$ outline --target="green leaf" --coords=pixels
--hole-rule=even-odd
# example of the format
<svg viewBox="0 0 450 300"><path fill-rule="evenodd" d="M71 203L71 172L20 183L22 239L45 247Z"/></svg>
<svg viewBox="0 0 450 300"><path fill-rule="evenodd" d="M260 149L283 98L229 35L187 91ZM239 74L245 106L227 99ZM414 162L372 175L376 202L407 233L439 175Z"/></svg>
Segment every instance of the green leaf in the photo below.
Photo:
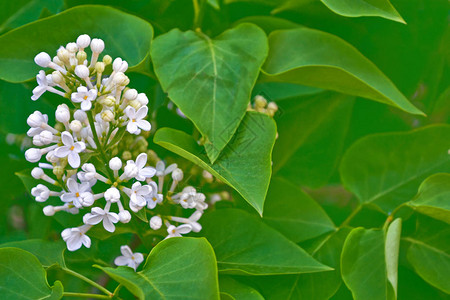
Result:
<svg viewBox="0 0 450 300"><path fill-rule="evenodd" d="M36 20L40 18L44 10L48 10L49 13L56 14L61 10L63 6L63 0L18 0L16 1L7 1L2 3L2 9L0 13L0 35L9 30L23 25Z"/></svg>
<svg viewBox="0 0 450 300"><path fill-rule="evenodd" d="M384 133L367 136L357 141L347 150L342 159L340 169L341 178L344 186L358 197L361 202L366 203L373 202L386 211L390 211L402 203L413 198L421 182L428 176L437 172L450 172L450 156L447 151L450 147L450 125L433 125L406 132Z"/></svg>
<svg viewBox="0 0 450 300"><path fill-rule="evenodd" d="M270 34L273 30L290 29L302 27L304 26L285 19L271 16L250 16L240 19L234 23L235 25L243 23L251 23L256 25L265 31L266 34Z"/></svg>
<svg viewBox="0 0 450 300"><path fill-rule="evenodd" d="M15 248L2 248L0 251L0 292L3 299L61 299L63 292L63 287L60 281L56 281L53 287L50 287L47 281L45 271L36 257L30 253L21 249Z"/></svg>
<svg viewBox="0 0 450 300"><path fill-rule="evenodd" d="M370 61L351 45L340 38L328 33L312 29L301 28L299 29L274 31L269 36L269 55L263 67L265 75L262 80L287 82L313 86L367 98L394 106L412 114L424 114L410 103L388 78Z"/></svg>
<svg viewBox="0 0 450 300"><path fill-rule="evenodd" d="M321 2L331 10L336 13L343 16L350 17L375 16L406 24L406 23L397 11L388 0L338 0L340 1L332 0L321 0ZM273 13L277 13L291 9L299 9L303 5L310 2L318 2L318 0L287 0L273 11Z"/></svg>
<svg viewBox="0 0 450 300"><path fill-rule="evenodd" d="M173 30L156 38L152 47L152 56L155 72L160 81L162 87L169 97L196 126L206 139L206 152L212 163L217 159L220 153L228 143L237 129L241 120L244 116L250 99L250 94L268 51L267 40L266 36L262 30L253 24L242 24L225 32L213 39L200 32Z"/></svg>
<svg viewBox="0 0 450 300"><path fill-rule="evenodd" d="M226 298L238 300L265 300L258 291L249 286L237 281L232 278L228 276L222 276L219 278L219 282L221 297ZM227 296L223 297L224 293Z"/></svg>
<svg viewBox="0 0 450 300"><path fill-rule="evenodd" d="M279 231L296 243L313 238L328 232L335 230L335 226L323 209L310 197L297 186L292 184L281 178L274 178L271 182L265 205L265 211L263 219L266 223Z"/></svg>
<svg viewBox="0 0 450 300"><path fill-rule="evenodd" d="M387 277L390 283L394 290L395 298L397 298L398 292L398 258L399 254L400 240L402 225L402 221L399 217L390 224L388 228L386 233L385 252Z"/></svg>
<svg viewBox="0 0 450 300"><path fill-rule="evenodd" d="M273 158L274 164L272 172L296 184L317 188L327 183L335 170L342 154L345 139L349 126L354 102L352 97L335 93L326 92L315 95L295 97L277 102L281 113L276 117L278 133L278 138L274 147Z"/></svg>
<svg viewBox="0 0 450 300"><path fill-rule="evenodd" d="M205 214L202 219L203 229L201 234L206 237L213 247L216 254L219 271L232 274L253 275L267 275L284 274L307 273L326 271L332 270L317 261L301 248L286 238L281 234L264 223L256 216L251 215L242 210L234 209L222 209Z"/></svg>
<svg viewBox="0 0 450 300"><path fill-rule="evenodd" d="M43 240L35 239L31 239L33 240L18 241L1 244L0 248L10 247L19 248L29 252L36 256L44 267L48 267L56 264L62 267L65 267L65 263L63 253L66 248L66 244L61 241L53 242Z"/></svg>
<svg viewBox="0 0 450 300"><path fill-rule="evenodd" d="M385 235L382 230L366 229L360 227L352 230L345 241L341 257L341 271L343 280L352 293L355 300L366 299L381 300L394 298L394 291L387 278L385 251Z"/></svg>
<svg viewBox="0 0 450 300"><path fill-rule="evenodd" d="M192 137L181 131L165 128L159 129L155 135L154 142L197 164L239 192L245 200L250 203L261 215L271 175L271 155L276 133L276 126L272 119L266 115L254 112L248 112L242 121L240 126L235 135L215 163L210 164L208 159L204 152L204 148L198 145Z"/></svg>
<svg viewBox="0 0 450 300"><path fill-rule="evenodd" d="M407 250L407 259L413 267L417 274L430 284L448 294L450 294L450 265L450 228L447 223L441 222L424 216L418 220L418 225L417 232L411 237L402 239L411 244Z"/></svg>
<svg viewBox="0 0 450 300"><path fill-rule="evenodd" d="M420 185L418 193L412 201L407 203L419 212L440 220L450 224L450 174L436 174L429 177Z"/></svg>
<svg viewBox="0 0 450 300"><path fill-rule="evenodd" d="M188 297L191 299L219 299L219 295L216 263L214 253L211 247L205 239L189 238L171 238L163 241L153 248L148 257L142 271L136 272L131 268L127 267L122 267L114 268L97 266L115 280L122 284L132 293L140 299L182 299Z"/></svg>
<svg viewBox="0 0 450 300"><path fill-rule="evenodd" d="M0 48L0 63L2 67L0 71L0 79L12 82L22 82L33 78L40 69L34 62L34 56L41 51L46 51L51 55L56 53L59 46L76 40L79 34L87 33L92 37L104 39L106 47L104 53L114 57L118 56L127 61L130 67L138 66L148 55L153 34L152 26L144 20L109 7L105 6L86 5L69 9L57 15L34 22L11 31L0 37L0 44L9 46ZM61 27L65 30L56 30ZM48 34L49 30L53 34Z"/></svg>

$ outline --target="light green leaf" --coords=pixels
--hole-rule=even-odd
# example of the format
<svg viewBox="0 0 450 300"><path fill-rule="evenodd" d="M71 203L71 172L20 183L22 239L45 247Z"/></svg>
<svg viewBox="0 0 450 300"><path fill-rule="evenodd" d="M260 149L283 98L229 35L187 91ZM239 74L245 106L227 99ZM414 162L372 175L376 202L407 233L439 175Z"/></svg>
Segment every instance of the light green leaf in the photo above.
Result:
<svg viewBox="0 0 450 300"><path fill-rule="evenodd" d="M291 240L296 243L319 236L320 235L335 230L335 226L323 209L311 198L297 186L292 184L281 178L274 178L271 182L266 200L263 220L268 224L282 233Z"/></svg>
<svg viewBox="0 0 450 300"><path fill-rule="evenodd" d="M63 0L18 0L14 1L6 1L2 2L2 9L0 12L0 35L9 30L39 19L44 10L46 10L51 13L54 14L58 13L63 7Z"/></svg>
<svg viewBox="0 0 450 300"><path fill-rule="evenodd" d="M17 300L22 299L61 299L63 292L63 287L60 281L56 281L53 287L50 287L46 278L46 273L39 261L35 256L28 252L18 248L2 248L0 251L0 292L2 299L13 299Z"/></svg>
<svg viewBox="0 0 450 300"><path fill-rule="evenodd" d="M308 85L363 97L394 106L413 114L424 114L410 103L388 78L370 61L351 45L337 36L313 29L301 28L299 29L274 31L269 36L269 55L263 67L265 75L262 80L287 82Z"/></svg>
<svg viewBox="0 0 450 300"><path fill-rule="evenodd" d="M222 209L205 214L202 220L203 229L201 234L206 237L213 247L216 254L219 271L232 274L255 275L267 275L284 274L307 273L327 271L332 269L320 263L313 258L305 251L278 232L262 222L257 216L253 216L242 210L234 209Z"/></svg>
<svg viewBox="0 0 450 300"><path fill-rule="evenodd" d="M450 295L450 242L450 229L449 224L424 216L419 218L417 232L411 237L402 239L410 244L407 253L407 259L413 267L417 274L430 284Z"/></svg>
<svg viewBox="0 0 450 300"><path fill-rule="evenodd" d="M132 293L140 299L162 299L166 300L175 299L182 299L187 297L191 299L219 299L219 294L217 272L217 268L214 253L211 247L205 239L191 238L171 238L160 242L150 253L142 270L136 273L132 268L126 267L113 268L96 266L105 272L115 280L122 284Z"/></svg>
<svg viewBox="0 0 450 300"><path fill-rule="evenodd" d="M394 299L394 291L387 278L385 251L385 235L382 230L366 229L360 227L352 230L345 241L341 257L341 271L343 280L352 293L355 300L364 300L366 299L378 300Z"/></svg>
<svg viewBox="0 0 450 300"><path fill-rule="evenodd" d="M212 163L217 159L220 153L228 143L237 129L246 111L252 89L268 51L267 38L263 31L255 25L249 24L242 24L225 32L213 39L200 32L173 30L156 38L153 45L151 54L156 74L164 91L168 93L169 97L196 126L206 139L206 152Z"/></svg>
<svg viewBox="0 0 450 300"><path fill-rule="evenodd" d="M181 131L165 128L159 129L155 135L154 142L197 164L239 192L245 200L250 203L261 215L271 175L271 155L276 133L276 126L272 119L266 115L254 112L248 112L242 121L240 126L235 135L215 163L210 164L208 159L204 152L204 148L198 145L192 137Z"/></svg>
<svg viewBox="0 0 450 300"><path fill-rule="evenodd" d="M395 298L397 298L398 292L398 263L401 231L402 225L402 221L399 217L390 224L387 230L386 234L385 251L386 265L387 277L394 290Z"/></svg>
<svg viewBox="0 0 450 300"><path fill-rule="evenodd" d="M281 113L276 117L278 133L278 138L274 147L273 158L274 163L273 168L274 173L296 184L317 188L327 183L335 170L342 154L345 139L350 123L354 97L330 92L326 92L315 95L296 97L277 101Z"/></svg>
<svg viewBox="0 0 450 300"><path fill-rule="evenodd" d="M29 252L36 256L44 267L48 267L56 264L62 267L65 267L65 263L63 253L66 248L65 243L61 241L53 242L43 240L35 239L31 239L33 240L28 240L12 242L1 244L0 248L10 247L19 248Z"/></svg>
<svg viewBox="0 0 450 300"><path fill-rule="evenodd" d="M388 0L321 0L321 2L331 10L336 13L343 16L350 17L375 16L384 18L405 24L404 20ZM318 0L287 0L274 10L273 13L278 13L286 10L297 9L306 4L312 2L318 2Z"/></svg>
<svg viewBox="0 0 450 300"><path fill-rule="evenodd" d="M0 37L0 44L9 46L0 48L0 79L12 82L22 82L33 78L41 68L34 63L34 56L41 51L45 51L54 56L60 45L75 41L79 34L87 33L92 37L102 38L105 42L105 53L114 57L118 56L127 61L130 67L138 66L147 57L153 35L153 30L150 24L139 18L106 6L85 5L69 9L55 16L49 17L26 25L6 33ZM48 34L50 30L53 34ZM55 30L59 28L64 30Z"/></svg>
<svg viewBox="0 0 450 300"><path fill-rule="evenodd" d="M450 156L447 151L450 147L450 125L433 125L406 132L384 133L367 136L354 143L347 151L342 159L340 169L341 178L344 186L358 197L361 202L366 203L373 202L386 211L390 211L402 203L413 198L420 184L426 177L438 172L450 172Z"/></svg>
<svg viewBox="0 0 450 300"><path fill-rule="evenodd" d="M440 220L450 224L450 174L436 174L429 177L420 185L418 193L412 201L407 203L419 212Z"/></svg>
<svg viewBox="0 0 450 300"><path fill-rule="evenodd" d="M239 300L264 300L264 299L259 292L251 287L233 279L232 277L226 276L221 276L219 279L219 284L220 288L221 298Z"/></svg>

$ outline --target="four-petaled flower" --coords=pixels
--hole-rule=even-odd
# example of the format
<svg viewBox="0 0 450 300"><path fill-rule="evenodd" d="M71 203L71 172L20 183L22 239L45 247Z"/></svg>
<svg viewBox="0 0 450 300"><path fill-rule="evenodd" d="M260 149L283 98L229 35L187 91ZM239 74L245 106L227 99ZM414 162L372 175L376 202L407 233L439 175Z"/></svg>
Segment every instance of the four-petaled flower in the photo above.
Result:
<svg viewBox="0 0 450 300"><path fill-rule="evenodd" d="M62 231L61 235L63 239L67 244L67 247L69 251L74 251L79 249L83 245L88 248L90 248L91 244L91 242L90 238L86 235L85 236L84 226L73 228L68 228Z"/></svg>
<svg viewBox="0 0 450 300"><path fill-rule="evenodd" d="M147 155L146 153L142 153L136 158L136 162L129 160L128 159L127 164L124 168L124 176L128 177L129 178L134 178L139 181L143 181L147 178L150 178L154 176L156 172L155 168L151 167L145 167L145 166L147 162Z"/></svg>
<svg viewBox="0 0 450 300"><path fill-rule="evenodd" d="M69 132L65 131L61 134L61 139L64 146L59 146L54 152L55 156L61 158L68 157L68 161L71 167L76 168L80 167L80 158L79 153L85 150L86 147L84 142L75 142L72 136Z"/></svg>
<svg viewBox="0 0 450 300"><path fill-rule="evenodd" d="M189 224L183 224L178 226L170 225L167 229L168 235L166 238L176 237L180 237L183 235L181 234L186 234L192 231L192 226Z"/></svg>
<svg viewBox="0 0 450 300"><path fill-rule="evenodd" d="M32 90L33 96L30 98L34 101L38 99L44 92L46 92L49 86L49 83L46 76L45 72L42 70L37 74L36 79L38 84L39 85Z"/></svg>
<svg viewBox="0 0 450 300"><path fill-rule="evenodd" d="M103 226L106 230L110 232L115 232L115 226L113 225L119 221L119 217L117 213L107 211L105 208L105 210L98 207L95 207L91 209L91 213L87 213L83 218L83 222L86 224L91 225L95 225L103 221Z"/></svg>
<svg viewBox="0 0 450 300"><path fill-rule="evenodd" d="M142 207L146 205L147 203L144 197L144 196L149 194L152 191L150 186L146 185L142 186L141 182L136 182L132 185L130 197L130 201L137 206Z"/></svg>
<svg viewBox="0 0 450 300"><path fill-rule="evenodd" d="M151 127L151 124L147 121L143 119L146 117L148 111L148 107L147 106L143 106L139 108L137 112L136 111L134 107L128 106L125 110L125 114L126 114L129 120L128 124L127 125L127 131L132 134L139 134L141 129L145 131L150 131Z"/></svg>
<svg viewBox="0 0 450 300"><path fill-rule="evenodd" d="M130 246L123 245L125 246L121 246L120 251L121 249L122 256L117 257L114 262L117 266L127 266L132 268L136 271L137 268L144 258L142 254L140 253L133 253L129 247Z"/></svg>
<svg viewBox="0 0 450 300"><path fill-rule="evenodd" d="M157 204L162 202L163 200L163 195L159 193L158 192L157 186L155 182L151 181L153 182L148 183L151 188L151 192L147 195L146 194L145 198L147 202L147 208L151 209L155 208Z"/></svg>
<svg viewBox="0 0 450 300"><path fill-rule="evenodd" d="M83 111L87 111L91 109L92 105L91 101L95 100L97 96L97 90L93 89L88 90L86 86L81 86L77 88L77 92L72 93L71 98L73 102L77 103L81 103L81 108Z"/></svg>
<svg viewBox="0 0 450 300"><path fill-rule="evenodd" d="M68 203L72 202L75 207L80 208L84 206L89 206L93 204L94 200L93 195L90 191L91 187L89 182L84 182L80 184L76 182L76 180L69 178L67 182L67 186L70 192L63 193L61 196L61 200Z"/></svg>

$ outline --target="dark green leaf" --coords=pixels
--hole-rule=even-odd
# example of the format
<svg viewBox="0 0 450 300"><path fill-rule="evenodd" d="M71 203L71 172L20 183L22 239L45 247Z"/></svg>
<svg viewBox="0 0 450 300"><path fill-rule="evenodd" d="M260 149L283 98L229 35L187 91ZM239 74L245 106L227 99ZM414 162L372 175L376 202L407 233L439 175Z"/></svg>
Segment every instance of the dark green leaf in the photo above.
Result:
<svg viewBox="0 0 450 300"><path fill-rule="evenodd" d="M313 29L301 28L290 30L281 30L273 32L269 35L269 54L263 68L266 75L264 80L296 83L318 87L367 98L397 107L412 114L424 114L418 109L412 105L386 76L370 61L351 45L334 35Z"/></svg>
<svg viewBox="0 0 450 300"><path fill-rule="evenodd" d="M266 201L263 220L268 224L282 233L287 237L296 243L313 238L335 229L335 226L323 209L311 198L298 187L290 183L283 179L278 178L274 178L271 182Z"/></svg>
<svg viewBox="0 0 450 300"><path fill-rule="evenodd" d="M234 209L222 209L206 214L202 219L203 229L201 234L206 237L213 247L216 254L219 271L227 273L249 275L265 275L284 274L307 273L327 271L332 269L317 261L301 248L267 225L262 222L258 217L251 215L242 210Z"/></svg>
<svg viewBox="0 0 450 300"><path fill-rule="evenodd" d="M228 297L229 299L240 300L264 300L260 293L251 287L235 280L228 276L221 276L219 279L219 283L221 295L221 299L224 294L226 295L224 298Z"/></svg>
<svg viewBox="0 0 450 300"><path fill-rule="evenodd" d="M233 136L245 114L251 91L267 54L267 38L263 31L253 24L242 24L227 31L213 39L200 32L189 31L184 33L176 29L155 39L151 52L155 71L161 83L163 90L167 92L169 97L196 126L207 140L206 147L208 156L213 163Z"/></svg>
<svg viewBox="0 0 450 300"><path fill-rule="evenodd" d="M373 202L386 211L391 211L400 204L413 198L421 182L428 176L437 172L450 172L450 156L447 151L450 147L450 125L433 125L408 132L375 134L362 138L351 146L345 154L341 162L340 171L342 181L347 189L354 193L362 203Z"/></svg>
<svg viewBox="0 0 450 300"><path fill-rule="evenodd" d="M0 37L0 44L9 46L0 48L0 63L2 67L0 71L0 79L13 82L20 82L28 80L34 77L40 68L34 62L34 56L41 51L45 51L52 55L56 54L59 45L75 41L79 34L86 33L93 37L101 38L106 42L105 54L109 54L114 57L119 56L128 62L130 67L138 66L148 55L153 34L152 26L143 20L115 9L105 6L86 5L73 8L51 17L29 24L7 33ZM61 27L65 30L56 30ZM48 34L50 30L53 34Z"/></svg>
<svg viewBox="0 0 450 300"><path fill-rule="evenodd" d="M275 140L276 130L274 121L266 115L254 112L248 112L244 118L240 126L232 140L214 164L210 164L208 159L204 152L204 148L198 145L196 141L190 136L183 132L167 128L162 128L155 134L154 142L170 150L195 163L208 171L232 187L242 195L246 201L252 205L262 215L264 201L268 187L271 174L271 154L273 145Z"/></svg>
<svg viewBox="0 0 450 300"><path fill-rule="evenodd" d="M187 297L191 299L219 299L219 295L216 263L214 253L211 247L205 239L189 238L170 238L160 243L151 251L142 271L136 272L131 268L127 267L110 268L110 267L98 267L104 271L115 280L122 284L139 299L181 299Z"/></svg>
<svg viewBox="0 0 450 300"><path fill-rule="evenodd" d="M62 267L65 267L65 263L63 253L66 248L65 243L61 241L53 242L37 239L29 240L13 242L6 243L0 245L0 248L11 247L19 248L29 252L36 256L44 267L48 267L56 264Z"/></svg>
<svg viewBox="0 0 450 300"><path fill-rule="evenodd" d="M53 287L50 287L46 278L46 273L39 261L35 256L28 252L18 248L2 248L0 251L0 291L2 299L61 299L63 292L63 287L60 281L56 281Z"/></svg>

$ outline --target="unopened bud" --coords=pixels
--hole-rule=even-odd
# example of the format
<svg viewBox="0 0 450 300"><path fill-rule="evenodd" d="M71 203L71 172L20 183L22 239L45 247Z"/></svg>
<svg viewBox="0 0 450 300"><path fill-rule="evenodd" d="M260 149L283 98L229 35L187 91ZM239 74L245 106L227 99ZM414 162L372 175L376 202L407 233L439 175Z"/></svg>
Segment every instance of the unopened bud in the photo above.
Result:
<svg viewBox="0 0 450 300"><path fill-rule="evenodd" d="M76 43L72 42L70 44L69 42L66 46L66 48L69 52L73 53L76 53L78 51L78 47Z"/></svg>
<svg viewBox="0 0 450 300"><path fill-rule="evenodd" d="M49 205L43 208L43 211L44 215L49 216L53 216L55 213L56 212L53 206Z"/></svg>
<svg viewBox="0 0 450 300"><path fill-rule="evenodd" d="M97 62L95 65L95 69L97 73L103 73L105 68L105 63L101 62Z"/></svg>
<svg viewBox="0 0 450 300"><path fill-rule="evenodd" d="M55 166L53 169L53 174L59 178L61 178L63 176L64 172L64 168L61 166Z"/></svg>
<svg viewBox="0 0 450 300"><path fill-rule="evenodd" d="M78 120L73 120L69 125L70 130L71 130L76 133L80 132L83 127L81 122Z"/></svg>
<svg viewBox="0 0 450 300"><path fill-rule="evenodd" d="M161 228L162 224L162 220L160 216L154 216L150 219L149 224L150 226L153 230L157 230Z"/></svg>
<svg viewBox="0 0 450 300"><path fill-rule="evenodd" d="M51 61L51 57L45 52L40 52L40 53L36 55L34 59L35 63L41 67L48 67Z"/></svg>
<svg viewBox="0 0 450 300"><path fill-rule="evenodd" d="M87 59L87 55L86 52L81 50L81 51L78 52L76 56L77 60L78 60L79 64L81 64Z"/></svg>
<svg viewBox="0 0 450 300"><path fill-rule="evenodd" d="M89 35L85 34L81 35L77 38L76 43L80 49L82 49L87 48L90 44L91 39L90 39Z"/></svg>
<svg viewBox="0 0 450 300"><path fill-rule="evenodd" d="M129 160L133 159L132 158L132 155L130 151L124 151L122 155L122 159L126 161Z"/></svg>
<svg viewBox="0 0 450 300"><path fill-rule="evenodd" d="M90 45L92 52L96 53L100 53L104 50L105 46L104 42L103 40L94 38L92 40Z"/></svg>
<svg viewBox="0 0 450 300"><path fill-rule="evenodd" d="M267 100L262 96L260 95L256 95L254 99L255 103L255 108L265 108L267 104Z"/></svg>
<svg viewBox="0 0 450 300"><path fill-rule="evenodd" d="M102 62L106 64L104 65L108 65L112 63L112 59L111 56L107 55L106 54L103 58Z"/></svg>
<svg viewBox="0 0 450 300"><path fill-rule="evenodd" d="M111 107L115 105L116 101L115 97L111 96L108 96L102 100L102 104L106 106Z"/></svg>
<svg viewBox="0 0 450 300"><path fill-rule="evenodd" d="M58 71L54 71L53 73L52 71L52 81L56 84L60 84L64 82L64 78L62 74Z"/></svg>
<svg viewBox="0 0 450 300"><path fill-rule="evenodd" d="M62 105L58 105L55 115L57 121L63 123L67 123L70 119L70 111L67 105L65 104L60 104Z"/></svg>

